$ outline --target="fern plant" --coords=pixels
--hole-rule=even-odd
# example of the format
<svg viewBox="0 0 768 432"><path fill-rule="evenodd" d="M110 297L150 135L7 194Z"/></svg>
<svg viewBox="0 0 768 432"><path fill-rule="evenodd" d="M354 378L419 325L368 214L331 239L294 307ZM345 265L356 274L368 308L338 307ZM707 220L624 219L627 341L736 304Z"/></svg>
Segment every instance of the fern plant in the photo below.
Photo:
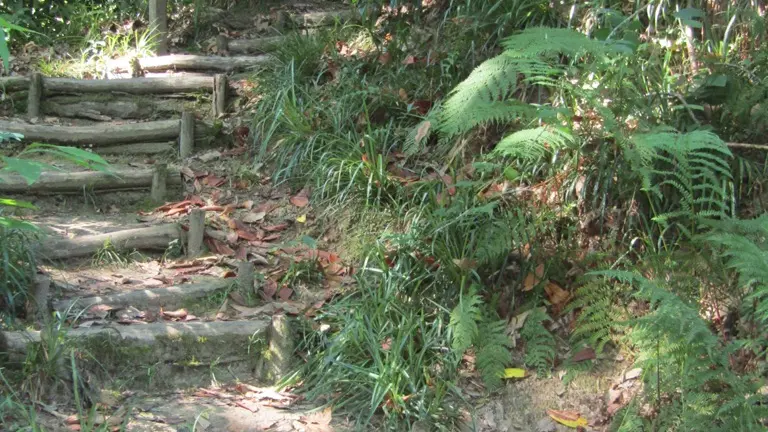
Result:
<svg viewBox="0 0 768 432"><path fill-rule="evenodd" d="M516 120L536 120L544 122L556 122L558 113L568 113L567 109L555 109L528 103L515 98L526 86L539 86L552 89L573 88L563 79L568 73L568 65L560 60L562 56L588 65L612 51L605 43L588 38L584 35L569 29L534 27L506 39L501 43L505 50L501 54L482 63L461 83L452 91L440 110L437 128L446 140L479 126L493 123L504 124ZM568 132L559 132L551 128L537 128L509 136L500 143L504 153L511 153L513 148L518 147L513 153L527 155L527 144L533 145L531 151L539 153L545 140L551 140L553 144L566 144Z"/></svg>
<svg viewBox="0 0 768 432"><path fill-rule="evenodd" d="M510 363L511 359L510 347L511 343L506 331L506 321L482 313L484 303L477 291L478 287L473 285L466 294L460 295L459 302L451 312L449 326L452 332L452 348L460 359L465 351L474 345L476 352L476 365L488 389L495 389L501 385L505 367Z"/></svg>
<svg viewBox="0 0 768 432"><path fill-rule="evenodd" d="M732 180L730 165L732 154L724 142L716 135L710 132L700 131L681 133L668 129L655 132L635 135L631 138L625 154L633 169L642 179L642 188L648 195L654 216L653 220L661 225L664 231L671 228L679 230L686 237L691 238L704 218L723 218L732 214L731 202Z"/></svg>
<svg viewBox="0 0 768 432"><path fill-rule="evenodd" d="M535 368L539 376L547 376L554 364L556 353L556 342L554 336L544 325L545 322L551 320L543 308L535 308L529 314L521 331L521 336L526 341L525 349L526 349L524 361L527 367Z"/></svg>
<svg viewBox="0 0 768 432"><path fill-rule="evenodd" d="M566 307L565 314L574 311L578 311L575 328L570 338L575 345L586 344L593 348L597 353L602 352L606 344L610 342L623 333L626 319L624 312L618 305L623 286L599 281L590 281L576 290L574 298Z"/></svg>
<svg viewBox="0 0 768 432"><path fill-rule="evenodd" d="M677 430L681 431L706 430L711 431L762 430L761 421L768 413L766 409L756 404L761 397L758 392L759 380L749 374L738 374L731 367L730 356L739 347L734 343L724 344L700 317L696 305L683 301L680 297L635 273L620 271L602 271L593 274L637 287L635 298L649 302L650 312L628 323L629 338L639 353L636 362L644 371L645 397L657 410L656 418L649 419L651 430ZM638 422L620 425L618 430L626 431L645 430L637 427Z"/></svg>

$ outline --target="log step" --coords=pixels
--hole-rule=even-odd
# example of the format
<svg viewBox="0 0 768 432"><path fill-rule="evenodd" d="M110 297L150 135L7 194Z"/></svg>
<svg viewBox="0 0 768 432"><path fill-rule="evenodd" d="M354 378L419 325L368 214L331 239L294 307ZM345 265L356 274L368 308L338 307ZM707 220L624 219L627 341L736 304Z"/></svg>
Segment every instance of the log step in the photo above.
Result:
<svg viewBox="0 0 768 432"><path fill-rule="evenodd" d="M178 76L171 77L132 78L99 80L85 80L65 78L54 78L42 77L43 94L48 95L76 93L97 93L114 92L138 95L204 92L211 93L213 89L213 76ZM0 88L7 92L30 89L30 77L0 77Z"/></svg>
<svg viewBox="0 0 768 432"><path fill-rule="evenodd" d="M211 71L227 73L232 72L241 72L270 64L274 60L270 55L250 56L237 56L225 57L179 54L154 57L146 57L138 60L142 70L153 72L161 72L171 70ZM111 62L108 66L109 70L118 72L131 71L131 65L127 60L121 59Z"/></svg>
<svg viewBox="0 0 768 432"><path fill-rule="evenodd" d="M182 231L180 225L172 223L160 225L123 230L109 233L85 236L68 239L46 239L40 247L39 255L50 260L73 258L94 255L108 240L116 250L130 251L134 250L157 251L165 251L171 242L182 238Z"/></svg>
<svg viewBox="0 0 768 432"><path fill-rule="evenodd" d="M30 185L23 177L15 173L0 173L0 194L26 194L33 195L56 194L81 194L85 190L97 192L147 189L151 187L155 170L151 169L138 169L128 170L122 169L109 172L86 171L82 172L43 172L37 181ZM174 187L182 184L182 178L179 170L169 170L166 179L166 186ZM163 151L167 150L167 145L157 144Z"/></svg>
<svg viewBox="0 0 768 432"><path fill-rule="evenodd" d="M266 320L249 321L183 322L160 322L144 324L95 326L67 330L66 337L78 343L91 344L109 340L112 346L119 346L121 350L136 349L146 357L141 359L161 362L176 361L183 359L190 354L181 348L177 342L185 338L193 342L198 342L194 354L199 361L212 361L222 354L220 341L226 341L226 345L232 345L229 350L247 352L249 340L258 339L266 340L270 322ZM0 331L0 353L6 353L11 361L23 359L30 344L41 342L41 331ZM217 349L205 349L206 342L210 340ZM146 348L151 348L151 354L147 353Z"/></svg>
<svg viewBox="0 0 768 432"><path fill-rule="evenodd" d="M54 310L63 313L71 308L83 309L95 305L106 305L114 308L132 306L141 309L152 306L161 306L167 309L174 309L180 307L187 301L203 298L218 291L227 289L235 282L231 279L215 279L190 284L125 292L117 294L61 300L54 302L53 306Z"/></svg>
<svg viewBox="0 0 768 432"><path fill-rule="evenodd" d="M178 138L180 131L180 120L166 120L136 123L107 123L88 126L59 126L31 124L17 121L0 120L0 130L10 132L22 134L25 141L35 141L60 144L78 144L83 145L88 144L96 146L106 146L121 143L130 143L173 140Z"/></svg>

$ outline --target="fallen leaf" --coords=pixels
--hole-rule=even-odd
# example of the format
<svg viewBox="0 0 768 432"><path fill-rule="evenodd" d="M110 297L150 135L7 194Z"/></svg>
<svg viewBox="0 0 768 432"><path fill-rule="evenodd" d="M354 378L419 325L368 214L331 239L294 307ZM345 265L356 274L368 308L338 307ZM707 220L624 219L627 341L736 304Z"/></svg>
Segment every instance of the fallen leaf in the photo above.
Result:
<svg viewBox="0 0 768 432"><path fill-rule="evenodd" d="M391 337L387 337L381 345L382 350L387 351L388 351L391 349L392 339Z"/></svg>
<svg viewBox="0 0 768 432"><path fill-rule="evenodd" d="M523 369L519 368L505 368L503 378L507 379L518 378L525 378L527 375L527 371Z"/></svg>
<svg viewBox="0 0 768 432"><path fill-rule="evenodd" d="M239 260L243 261L247 260L247 256L248 252L245 246L239 246L235 254L235 258Z"/></svg>
<svg viewBox="0 0 768 432"><path fill-rule="evenodd" d="M287 223L282 223L280 224L272 225L265 227L263 227L264 230L268 232L273 232L282 231L288 228L289 224Z"/></svg>
<svg viewBox="0 0 768 432"><path fill-rule="evenodd" d="M399 97L401 101L406 102L408 101L408 95L405 89L401 88L400 88L398 92L398 97Z"/></svg>
<svg viewBox="0 0 768 432"><path fill-rule="evenodd" d="M253 208L254 202L251 200L247 200L242 203L242 207L247 210L251 210Z"/></svg>
<svg viewBox="0 0 768 432"><path fill-rule="evenodd" d="M529 273L524 280L523 285L523 291L529 291L533 289L542 279L544 275L544 264L539 264L536 268L534 272Z"/></svg>
<svg viewBox="0 0 768 432"><path fill-rule="evenodd" d="M262 289L261 296L266 300L272 300L278 289L278 285L276 281L272 279L267 279Z"/></svg>
<svg viewBox="0 0 768 432"><path fill-rule="evenodd" d="M477 261L468 259L466 258L462 258L464 259L453 259L452 262L458 267L462 270L467 271L471 270L477 267Z"/></svg>
<svg viewBox="0 0 768 432"><path fill-rule="evenodd" d="M254 232L249 230L243 230L241 229L236 231L238 237L249 241L253 241L260 240L261 236Z"/></svg>
<svg viewBox="0 0 768 432"><path fill-rule="evenodd" d="M572 358L572 362L579 362L588 360L592 360L596 358L596 353L591 347L587 347L576 353Z"/></svg>
<svg viewBox="0 0 768 432"><path fill-rule="evenodd" d="M173 311L164 311L161 307L161 313L164 317L171 318L183 318L187 316L188 315L188 311L184 308Z"/></svg>
<svg viewBox="0 0 768 432"><path fill-rule="evenodd" d="M571 428L575 428L584 427L588 425L587 419L581 416L578 412L572 411L559 410L547 409L547 413L553 420Z"/></svg>
<svg viewBox="0 0 768 432"><path fill-rule="evenodd" d="M290 298L293 293L292 289L285 287L287 288L282 288L277 294L279 299L286 301Z"/></svg>
<svg viewBox="0 0 768 432"><path fill-rule="evenodd" d="M412 55L408 55L402 62L403 65L408 65L413 64L417 62L417 58L416 57Z"/></svg>
<svg viewBox="0 0 768 432"><path fill-rule="evenodd" d="M217 187L222 185L226 182L226 178L218 177L212 174L210 174L203 179L203 184L206 184L211 187Z"/></svg>
<svg viewBox="0 0 768 432"><path fill-rule="evenodd" d="M262 221L265 218L266 214L265 212L251 212L242 217L242 221L245 223L254 223Z"/></svg>
<svg viewBox="0 0 768 432"><path fill-rule="evenodd" d="M545 292L551 304L559 308L560 308L566 304L570 298L570 293L555 283L549 281L545 286Z"/></svg>
<svg viewBox="0 0 768 432"><path fill-rule="evenodd" d="M290 200L291 204L292 204L297 207L301 208L307 206L309 203L308 197L296 195L298 196L291 197Z"/></svg>
<svg viewBox="0 0 768 432"><path fill-rule="evenodd" d="M306 223L307 219L307 215L305 214L304 214L297 217L296 220L299 223Z"/></svg>
<svg viewBox="0 0 768 432"><path fill-rule="evenodd" d="M428 136L431 126L431 122L427 120L422 122L421 123L417 129L416 135L415 138L416 143L420 143L426 136Z"/></svg>
<svg viewBox="0 0 768 432"><path fill-rule="evenodd" d="M264 242L269 242L274 241L280 239L281 235L277 233L276 233L266 236L262 239L260 239ZM269 246L271 245L266 245Z"/></svg>
<svg viewBox="0 0 768 432"><path fill-rule="evenodd" d="M378 57L378 60L380 64L385 65L389 64L391 62L392 56L390 52L385 52Z"/></svg>

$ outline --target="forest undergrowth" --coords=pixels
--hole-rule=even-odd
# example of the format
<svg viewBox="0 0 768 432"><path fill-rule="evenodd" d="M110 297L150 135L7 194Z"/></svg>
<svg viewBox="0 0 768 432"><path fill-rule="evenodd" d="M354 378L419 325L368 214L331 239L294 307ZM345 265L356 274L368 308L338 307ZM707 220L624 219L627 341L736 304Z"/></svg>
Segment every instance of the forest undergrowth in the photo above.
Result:
<svg viewBox="0 0 768 432"><path fill-rule="evenodd" d="M768 63L764 6L757 2L588 2L556 5L540 0L493 1L425 0L418 2L355 0L363 21L289 39L275 54L276 66L252 75L260 97L250 118L254 165L270 170L273 184L308 189L326 227L347 225L335 247L355 268L355 284L311 317L295 319L300 366L283 382L319 405L329 405L353 418L358 428L454 430L472 420L472 408L465 391L469 382L495 393L521 370L544 377L587 373L619 353L642 369L642 392L615 409L609 431L756 431L765 429L766 322L768 318L768 220L763 206L768 118ZM37 32L82 39L70 31L102 32L104 21L136 20L143 8L132 2L109 1L102 10L85 1L39 17L18 14L19 24ZM129 29L82 51L81 70L57 61L38 64L46 74L94 78L106 58L132 50L138 54L153 44L144 29ZM3 240L19 234L0 217L0 249L8 256L3 263L24 262L29 239ZM67 361L56 344L35 374L43 375ZM204 2L174 2L194 21ZM291 278L314 278L312 267L292 267ZM0 291L11 305L15 281L6 280ZM3 269L22 278L27 269ZM58 14L72 18L69 24L52 19ZM20 40L38 40L29 31Z"/></svg>
<svg viewBox="0 0 768 432"><path fill-rule="evenodd" d="M285 44L278 53L281 67L254 77L263 92L253 123L259 160L273 168L273 181L300 188L309 185L329 224L350 213L360 220L382 214L389 222L383 230L353 237L376 240L355 249L357 287L312 318L299 321L303 365L287 383L300 385L310 399L330 404L356 417L359 427L381 422L394 431L424 423L437 430L452 430L471 416L461 385L476 378L492 391L504 385L505 369L515 366L546 377L563 368L573 373L588 371L616 351L628 356L643 370L643 391L614 414L610 430L762 430L766 417L762 393L765 373L766 267L765 237L768 227L762 204L767 57L759 50L766 35L761 8L728 3L682 7L672 0L643 6L621 3L551 8L538 1L454 2L391 5L363 22ZM518 339L524 365L512 363L511 345ZM527 322L510 336L508 322L522 316ZM553 326L565 317L573 319L571 327ZM368 226L352 224L350 236Z"/></svg>

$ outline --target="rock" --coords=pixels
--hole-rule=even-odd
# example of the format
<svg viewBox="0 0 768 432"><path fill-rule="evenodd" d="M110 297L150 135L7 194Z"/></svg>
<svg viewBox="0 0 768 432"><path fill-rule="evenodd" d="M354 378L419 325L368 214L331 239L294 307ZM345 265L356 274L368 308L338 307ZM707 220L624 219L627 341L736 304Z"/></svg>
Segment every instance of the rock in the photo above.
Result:
<svg viewBox="0 0 768 432"><path fill-rule="evenodd" d="M549 417L545 417L538 421L536 427L536 432L557 432L557 426L555 422Z"/></svg>

